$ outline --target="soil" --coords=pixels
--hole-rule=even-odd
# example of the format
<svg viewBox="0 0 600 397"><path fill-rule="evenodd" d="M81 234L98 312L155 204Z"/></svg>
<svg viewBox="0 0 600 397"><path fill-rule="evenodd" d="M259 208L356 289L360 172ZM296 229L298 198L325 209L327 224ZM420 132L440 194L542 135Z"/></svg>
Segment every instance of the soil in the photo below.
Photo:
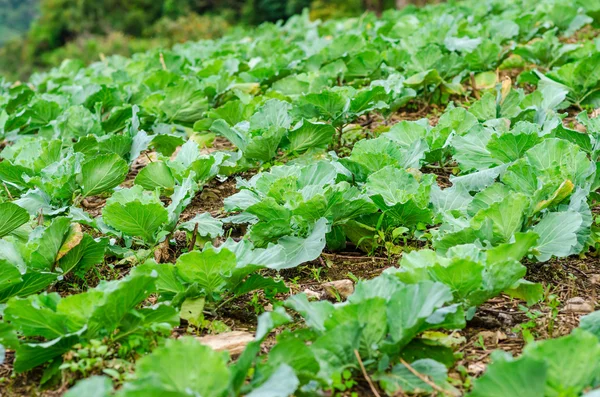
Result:
<svg viewBox="0 0 600 397"><path fill-rule="evenodd" d="M36 397L58 397L64 394L68 385L52 390L40 390L38 386L42 378L43 371L39 369L34 370L27 373L16 375L12 375L12 365L14 361L14 352L7 350L5 362L0 367L0 380L4 380L0 385L0 397L19 397L23 396Z"/></svg>
<svg viewBox="0 0 600 397"><path fill-rule="evenodd" d="M185 208L181 215L181 221L184 222L199 214L207 212L211 214L214 217L219 217L224 215L223 208L223 203L224 199L238 192L235 179L233 176L222 182L212 180L199 192L196 195L189 205Z"/></svg>

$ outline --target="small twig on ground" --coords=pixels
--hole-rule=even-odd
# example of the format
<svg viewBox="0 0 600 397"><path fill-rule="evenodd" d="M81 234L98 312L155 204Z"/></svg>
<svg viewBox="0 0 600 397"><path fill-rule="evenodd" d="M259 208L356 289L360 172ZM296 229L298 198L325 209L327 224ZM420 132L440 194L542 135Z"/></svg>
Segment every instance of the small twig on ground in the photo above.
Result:
<svg viewBox="0 0 600 397"><path fill-rule="evenodd" d="M476 339L473 339L467 343L459 348L457 351L457 352L461 352L467 348L474 344L475 340Z"/></svg>
<svg viewBox="0 0 600 397"><path fill-rule="evenodd" d="M586 273L580 269L572 265L566 264L561 263L561 265L567 268L568 269L578 272L582 275L587 278L589 277L587 273Z"/></svg>
<svg viewBox="0 0 600 397"><path fill-rule="evenodd" d="M360 366L362 372L365 379L369 385L370 388L373 393L376 397L380 397L380 394L367 373L359 353L358 350L354 350L355 356L356 356Z"/></svg>
<svg viewBox="0 0 600 397"><path fill-rule="evenodd" d="M360 123L359 125L362 127L366 127L373 123L375 120L374 118L370 117L368 117L366 121Z"/></svg>
<svg viewBox="0 0 600 397"><path fill-rule="evenodd" d="M326 263L325 262L322 257L323 256L319 256L320 263L323 267L327 267Z"/></svg>
<svg viewBox="0 0 600 397"><path fill-rule="evenodd" d="M426 376L422 374L417 371L409 364L403 359L401 357L400 361L407 369L421 380L427 384L433 389L438 392L448 396L453 396L453 394L446 390L445 390L434 383Z"/></svg>
<svg viewBox="0 0 600 397"><path fill-rule="evenodd" d="M511 315L517 315L521 313L517 311L512 312L510 311L502 310L487 308L480 307L478 310L479 310L492 313L501 313Z"/></svg>
<svg viewBox="0 0 600 397"><path fill-rule="evenodd" d="M44 209L40 208L38 218L37 220L38 226L42 226L43 224L44 219L43 210Z"/></svg>
<svg viewBox="0 0 600 397"><path fill-rule="evenodd" d="M361 255L346 255L334 253L327 253L323 252L322 255L327 256L332 256L334 260L337 259L341 259L362 260L369 259L380 260L388 260L388 258L375 256Z"/></svg>

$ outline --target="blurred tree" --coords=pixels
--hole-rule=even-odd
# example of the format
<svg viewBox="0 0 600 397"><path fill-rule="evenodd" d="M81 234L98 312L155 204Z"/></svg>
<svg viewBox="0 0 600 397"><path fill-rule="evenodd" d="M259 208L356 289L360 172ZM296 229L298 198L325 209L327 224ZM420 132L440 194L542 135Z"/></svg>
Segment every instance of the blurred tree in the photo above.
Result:
<svg viewBox="0 0 600 397"><path fill-rule="evenodd" d="M81 35L105 35L115 31L138 37L161 18L176 19L194 12L203 13L212 11L217 12L223 9L237 10L239 15L245 0L128 0L40 0L40 18L33 24L28 36L29 42L35 51L45 51L59 47ZM281 1L270 0L272 4L264 6L269 7ZM271 13L285 12L275 10ZM20 1L18 0L0 0L1 1Z"/></svg>
<svg viewBox="0 0 600 397"><path fill-rule="evenodd" d="M27 31L32 21L38 14L38 0L0 0L0 45L5 42L21 35Z"/></svg>
<svg viewBox="0 0 600 397"><path fill-rule="evenodd" d="M162 8L162 12L163 16L173 19L186 15L190 12L190 4L189 0L165 0Z"/></svg>
<svg viewBox="0 0 600 397"><path fill-rule="evenodd" d="M383 12L384 6L384 0L362 0L363 2L363 8L368 11L372 11L379 15Z"/></svg>
<svg viewBox="0 0 600 397"><path fill-rule="evenodd" d="M266 22L274 22L282 19L286 19L293 15L302 11L302 9L310 7L311 3L311 0L247 0L244 9L244 15L248 22L255 24Z"/></svg>
<svg viewBox="0 0 600 397"><path fill-rule="evenodd" d="M63 56L76 56L89 63L101 52L106 54L119 53L124 55L157 45L168 45L190 39L211 38L218 37L233 24L254 24L284 20L306 8L310 8L312 18L324 19L359 15L367 10L380 14L386 9L403 7L406 3L421 4L438 0L0 0L0 71L14 78L24 79L34 70L56 65ZM26 37L14 39L28 30Z"/></svg>
<svg viewBox="0 0 600 397"><path fill-rule="evenodd" d="M312 2L311 0L289 0L287 1L286 10L286 16L288 17L297 14L301 13L305 8L309 8Z"/></svg>

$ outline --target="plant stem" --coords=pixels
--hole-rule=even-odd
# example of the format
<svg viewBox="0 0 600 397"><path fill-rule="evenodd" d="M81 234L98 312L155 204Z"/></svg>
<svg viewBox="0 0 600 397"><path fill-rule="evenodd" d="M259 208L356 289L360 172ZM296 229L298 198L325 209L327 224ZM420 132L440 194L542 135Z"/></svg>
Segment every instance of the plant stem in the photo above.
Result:
<svg viewBox="0 0 600 397"><path fill-rule="evenodd" d="M335 149L338 150L341 148L342 144L343 129L343 125L341 125L338 127L337 136L337 140Z"/></svg>
<svg viewBox="0 0 600 397"><path fill-rule="evenodd" d="M3 182L3 185L6 192L8 196L11 201L14 200L10 192L7 187L6 183Z"/></svg>
<svg viewBox="0 0 600 397"><path fill-rule="evenodd" d="M198 229L199 224L197 223L196 222L193 231L192 236L189 247L189 251L192 251L195 246L197 237Z"/></svg>
<svg viewBox="0 0 600 397"><path fill-rule="evenodd" d="M434 389L436 391L444 395L452 396L453 394L443 389L433 382L426 376L420 373L414 369L411 365L407 363L404 359L400 358L401 363L414 375Z"/></svg>
<svg viewBox="0 0 600 397"><path fill-rule="evenodd" d="M354 350L354 352L360 366L362 373L370 388L373 393L374 396L379 397L380 397L380 395L377 389L370 378L365 368L359 353L358 350Z"/></svg>

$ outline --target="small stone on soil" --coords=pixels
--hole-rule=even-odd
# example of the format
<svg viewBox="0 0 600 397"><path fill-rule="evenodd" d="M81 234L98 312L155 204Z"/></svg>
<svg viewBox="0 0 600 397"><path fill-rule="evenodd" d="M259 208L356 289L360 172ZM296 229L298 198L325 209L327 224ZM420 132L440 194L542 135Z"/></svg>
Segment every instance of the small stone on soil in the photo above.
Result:
<svg viewBox="0 0 600 397"><path fill-rule="evenodd" d="M591 274L589 280L591 284L598 285L600 284L600 274Z"/></svg>
<svg viewBox="0 0 600 397"><path fill-rule="evenodd" d="M332 298L337 298L338 295L345 299L349 297L354 291L354 285L352 281L347 279L339 280L324 283L322 285L327 294Z"/></svg>
<svg viewBox="0 0 600 397"><path fill-rule="evenodd" d="M570 313L590 313L594 311L594 305L588 302L584 299L580 297L575 297L567 300L565 307L565 312Z"/></svg>
<svg viewBox="0 0 600 397"><path fill-rule="evenodd" d="M209 335L197 338L199 342L212 348L217 351L228 351L233 356L241 354L244 350L247 344L254 340L254 335L248 332L242 331L232 331L214 335Z"/></svg>
<svg viewBox="0 0 600 397"><path fill-rule="evenodd" d="M309 289L305 289L302 293L306 294L308 299L311 300L319 300L321 299L321 295L317 292L313 291Z"/></svg>
<svg viewBox="0 0 600 397"><path fill-rule="evenodd" d="M469 363L467 369L469 374L473 376L478 376L482 374L485 370L486 369L486 365L484 363L480 362Z"/></svg>
<svg viewBox="0 0 600 397"><path fill-rule="evenodd" d="M485 343L494 344L492 345L497 345L499 341L505 340L507 339L507 335L503 332L498 330L496 331L489 331L485 330L487 331L481 331L479 334L483 339Z"/></svg>

